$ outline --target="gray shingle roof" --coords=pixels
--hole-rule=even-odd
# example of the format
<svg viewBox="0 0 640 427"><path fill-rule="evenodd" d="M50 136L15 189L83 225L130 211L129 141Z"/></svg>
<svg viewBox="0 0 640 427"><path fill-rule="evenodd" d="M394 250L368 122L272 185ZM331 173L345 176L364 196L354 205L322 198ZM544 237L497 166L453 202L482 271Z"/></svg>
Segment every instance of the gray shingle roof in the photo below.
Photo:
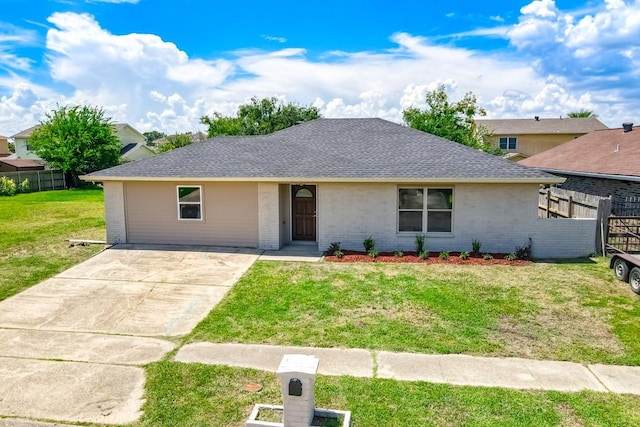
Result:
<svg viewBox="0 0 640 427"><path fill-rule="evenodd" d="M31 135L33 131L39 127L39 125L34 125L15 134L11 136L12 138L17 139L28 139Z"/></svg>
<svg viewBox="0 0 640 427"><path fill-rule="evenodd" d="M292 180L397 180L490 180L557 182L557 178L550 175L456 143L382 119L319 119L263 136L218 137L145 159L89 174L86 180L170 179L206 178L210 179L267 180L282 178Z"/></svg>
<svg viewBox="0 0 640 427"><path fill-rule="evenodd" d="M484 125L496 135L551 134L584 134L596 130L607 129L607 126L594 117L589 118L541 118L535 121L535 118L525 119L481 119L474 121L478 125Z"/></svg>

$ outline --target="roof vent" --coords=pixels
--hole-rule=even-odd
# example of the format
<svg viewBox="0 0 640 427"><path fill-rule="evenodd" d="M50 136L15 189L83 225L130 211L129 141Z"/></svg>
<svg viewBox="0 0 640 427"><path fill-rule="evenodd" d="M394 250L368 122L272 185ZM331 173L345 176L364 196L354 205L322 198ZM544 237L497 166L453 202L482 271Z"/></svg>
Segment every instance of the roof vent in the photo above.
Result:
<svg viewBox="0 0 640 427"><path fill-rule="evenodd" d="M534 119L537 121L539 121L540 117L538 116L534 116Z"/></svg>
<svg viewBox="0 0 640 427"><path fill-rule="evenodd" d="M633 123L627 122L622 124L624 132L629 132L633 130Z"/></svg>

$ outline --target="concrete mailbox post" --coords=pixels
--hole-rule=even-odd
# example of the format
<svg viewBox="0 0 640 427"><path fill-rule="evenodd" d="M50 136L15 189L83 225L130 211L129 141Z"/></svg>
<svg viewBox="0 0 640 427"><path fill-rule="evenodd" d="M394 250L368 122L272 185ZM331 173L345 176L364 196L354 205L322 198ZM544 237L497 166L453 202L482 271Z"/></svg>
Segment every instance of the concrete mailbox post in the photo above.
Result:
<svg viewBox="0 0 640 427"><path fill-rule="evenodd" d="M308 355L290 354L283 357L276 373L280 379L282 388L284 412L284 425L288 427L309 427L312 423L314 417L315 405L315 396L314 392L315 384L315 379L319 363L319 359L313 356Z"/></svg>
<svg viewBox="0 0 640 427"><path fill-rule="evenodd" d="M283 397L283 405L256 404L244 427L313 427L316 419L322 426L325 419L342 419L341 426L346 427L350 426L351 412L345 411L315 408L315 379L319 364L319 359L313 355L285 354L281 361L276 373L281 382L281 389ZM282 422L264 421L260 420L261 411L279 412L282 416Z"/></svg>

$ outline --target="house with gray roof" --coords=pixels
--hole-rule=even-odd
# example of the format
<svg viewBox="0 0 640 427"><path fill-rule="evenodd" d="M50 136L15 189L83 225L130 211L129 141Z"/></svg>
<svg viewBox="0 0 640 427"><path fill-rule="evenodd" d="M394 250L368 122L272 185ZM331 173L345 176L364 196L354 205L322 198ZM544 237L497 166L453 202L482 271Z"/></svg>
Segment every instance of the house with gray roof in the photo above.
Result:
<svg viewBox="0 0 640 427"><path fill-rule="evenodd" d="M491 133L493 143L505 151L505 158L516 161L538 154L593 131L608 128L597 117L581 118L542 118L537 116L527 119L481 119L475 121L476 126L485 126Z"/></svg>
<svg viewBox="0 0 640 427"><path fill-rule="evenodd" d="M588 220L541 219L537 217L538 188L542 184L559 184L563 179L408 127L380 119L317 119L267 135L218 137L155 156L89 174L81 179L103 183L108 242L116 243L207 245L277 249L293 244L310 244L323 251L333 242L340 242L345 249L362 249L363 240L372 235L380 251L413 250L416 234L425 234L428 251L470 251L472 239L481 240L484 250L491 252L511 252L532 238L536 257L548 257L584 255L594 251L595 222Z"/></svg>
<svg viewBox="0 0 640 427"><path fill-rule="evenodd" d="M122 161L133 161L153 156L156 152L147 146L144 135L127 123L113 123L112 126L115 134L122 146L120 153ZM42 159L33 151L29 141L33 132L40 125L35 125L31 127L23 130L13 136L15 147L14 159L24 159L42 161Z"/></svg>

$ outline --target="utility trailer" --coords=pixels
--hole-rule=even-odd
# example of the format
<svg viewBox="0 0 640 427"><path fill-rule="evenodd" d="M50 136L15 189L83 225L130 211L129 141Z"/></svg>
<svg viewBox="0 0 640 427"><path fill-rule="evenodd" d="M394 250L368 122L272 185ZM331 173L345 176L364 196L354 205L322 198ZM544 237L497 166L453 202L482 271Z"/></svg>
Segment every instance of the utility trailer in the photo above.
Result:
<svg viewBox="0 0 640 427"><path fill-rule="evenodd" d="M613 269L615 276L618 280L627 282L630 284L631 288L636 294L640 294L640 255L621 252L622 253L614 253L612 256L609 267Z"/></svg>

